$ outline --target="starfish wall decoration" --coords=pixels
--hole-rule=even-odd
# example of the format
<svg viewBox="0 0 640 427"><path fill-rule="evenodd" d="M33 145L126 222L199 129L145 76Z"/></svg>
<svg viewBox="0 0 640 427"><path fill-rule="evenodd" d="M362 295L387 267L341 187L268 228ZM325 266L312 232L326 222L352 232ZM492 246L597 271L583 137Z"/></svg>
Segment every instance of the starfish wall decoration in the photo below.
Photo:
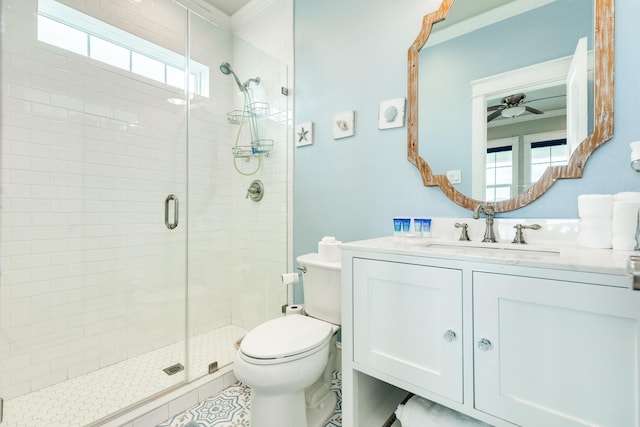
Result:
<svg viewBox="0 0 640 427"><path fill-rule="evenodd" d="M313 122L306 122L297 125L295 132L296 143L295 143L297 147L309 145L313 144Z"/></svg>

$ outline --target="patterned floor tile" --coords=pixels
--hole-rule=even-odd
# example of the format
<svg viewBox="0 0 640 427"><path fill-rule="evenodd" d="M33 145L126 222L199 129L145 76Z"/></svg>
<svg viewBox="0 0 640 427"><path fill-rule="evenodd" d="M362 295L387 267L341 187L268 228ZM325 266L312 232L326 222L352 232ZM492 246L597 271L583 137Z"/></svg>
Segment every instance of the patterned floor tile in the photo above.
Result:
<svg viewBox="0 0 640 427"><path fill-rule="evenodd" d="M173 417L158 425L157 427L250 427L250 417L251 389L247 386L238 383L227 388L218 394L211 397L184 412ZM335 411L324 427L342 427L342 418L341 374L334 371L331 389L336 395L337 401Z"/></svg>

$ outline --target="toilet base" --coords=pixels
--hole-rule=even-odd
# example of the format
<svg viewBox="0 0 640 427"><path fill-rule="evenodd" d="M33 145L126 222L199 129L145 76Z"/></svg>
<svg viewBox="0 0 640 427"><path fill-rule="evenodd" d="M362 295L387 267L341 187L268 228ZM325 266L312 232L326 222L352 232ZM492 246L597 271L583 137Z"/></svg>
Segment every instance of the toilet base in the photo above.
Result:
<svg viewBox="0 0 640 427"><path fill-rule="evenodd" d="M330 350L327 364L320 378L312 385L305 390L305 399L307 418L307 427L323 427L332 415L335 409L337 401L335 394L331 389L331 385L332 377L336 362L336 344L337 334L334 334L331 341Z"/></svg>
<svg viewBox="0 0 640 427"><path fill-rule="evenodd" d="M251 406L251 427L307 427L307 418L305 408L305 401L304 391L294 393L273 395L269 394L262 394L254 392L252 393ZM256 419L256 414L260 414L259 419Z"/></svg>
<svg viewBox="0 0 640 427"><path fill-rule="evenodd" d="M335 394L331 391L324 395L321 399L312 406L305 406L305 393L303 392L289 394L269 395L262 395L258 393L253 393L251 403L251 427L320 427L324 426L334 412L337 400ZM256 413L261 415L259 419L254 419Z"/></svg>
<svg viewBox="0 0 640 427"><path fill-rule="evenodd" d="M331 417L335 409L337 401L335 394L330 390L317 404L311 407L307 405L306 411L307 427L323 427Z"/></svg>

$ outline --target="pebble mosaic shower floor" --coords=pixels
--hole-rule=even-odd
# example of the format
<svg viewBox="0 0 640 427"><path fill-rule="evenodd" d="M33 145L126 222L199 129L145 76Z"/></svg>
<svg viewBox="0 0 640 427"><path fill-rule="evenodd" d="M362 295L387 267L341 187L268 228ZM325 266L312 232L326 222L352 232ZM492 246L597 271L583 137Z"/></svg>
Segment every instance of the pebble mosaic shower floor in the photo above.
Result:
<svg viewBox="0 0 640 427"><path fill-rule="evenodd" d="M157 427L250 427L251 423L250 417L251 391L248 386L238 383L205 400L184 412L173 417L158 425ZM331 389L336 395L337 401L335 410L325 427L342 427L341 390L341 377L338 372L334 372Z"/></svg>
<svg viewBox="0 0 640 427"><path fill-rule="evenodd" d="M167 366L167 361L174 362L184 360L184 343L180 342L161 349L135 357L90 373L4 402L4 418L1 427L81 427L89 424L175 384L184 378L184 371L169 377L161 370ZM232 362L236 352L235 342L246 334L246 330L235 326L229 325L193 338L192 362L195 372L206 374L210 361L217 360L220 368Z"/></svg>

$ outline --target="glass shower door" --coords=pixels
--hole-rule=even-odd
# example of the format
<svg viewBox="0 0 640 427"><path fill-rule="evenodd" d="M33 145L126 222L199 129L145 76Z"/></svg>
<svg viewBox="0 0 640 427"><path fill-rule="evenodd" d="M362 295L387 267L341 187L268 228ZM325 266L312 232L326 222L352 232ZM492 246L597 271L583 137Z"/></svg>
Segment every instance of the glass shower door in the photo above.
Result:
<svg viewBox="0 0 640 427"><path fill-rule="evenodd" d="M147 2L101 2L101 8L90 7L94 2L39 0L6 0L1 2L3 19L2 64L0 239L0 396L4 401L4 426L55 425L87 425L185 382L186 184L187 117L185 87L191 76L185 73L188 18L185 9L170 0Z"/></svg>
<svg viewBox="0 0 640 427"><path fill-rule="evenodd" d="M287 67L271 56L197 15L190 14L189 47L190 63L209 69L208 93L192 94L189 104L189 142L188 195L189 199L188 266L188 325L189 381L202 377L217 368L221 369L232 362L239 342L248 331L264 321L280 316L282 305L287 302L286 289L282 284L280 275L288 270L288 231L287 212L289 151L288 146L290 112L289 99L283 92L287 86ZM270 152L234 158L240 147L251 147L253 135L249 120L239 124L237 117L244 115L245 99L234 78L219 67L229 62L243 83L249 81L253 100L262 108L253 110L261 141L273 141ZM247 190L255 179L262 181L265 193L261 201L252 201Z"/></svg>

